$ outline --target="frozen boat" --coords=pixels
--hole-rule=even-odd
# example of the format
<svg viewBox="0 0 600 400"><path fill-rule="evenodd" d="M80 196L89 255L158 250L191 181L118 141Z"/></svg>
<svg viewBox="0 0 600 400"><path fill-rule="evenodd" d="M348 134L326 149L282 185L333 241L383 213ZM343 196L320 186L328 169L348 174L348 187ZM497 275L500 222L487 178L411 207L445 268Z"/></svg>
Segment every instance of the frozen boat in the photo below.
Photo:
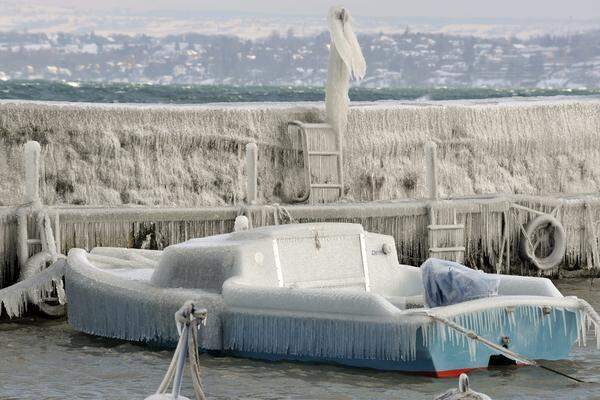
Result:
<svg viewBox="0 0 600 400"><path fill-rule="evenodd" d="M468 370L486 367L502 354L442 322L449 320L491 342L532 359L556 360L566 358L575 342L585 340L585 314L577 297L564 297L548 279L497 275L497 296L467 299L461 303L437 307L426 307L421 269L399 264L393 237L365 232L360 224L313 223L272 226L192 240L166 248L163 252L112 248L96 248L89 252L76 248L69 252L65 279L69 322L77 330L96 335L150 343L162 346L173 346L178 338L172 315L188 299L208 310L207 324L202 333L200 345L203 349L259 359L320 362L442 376L454 376Z"/></svg>

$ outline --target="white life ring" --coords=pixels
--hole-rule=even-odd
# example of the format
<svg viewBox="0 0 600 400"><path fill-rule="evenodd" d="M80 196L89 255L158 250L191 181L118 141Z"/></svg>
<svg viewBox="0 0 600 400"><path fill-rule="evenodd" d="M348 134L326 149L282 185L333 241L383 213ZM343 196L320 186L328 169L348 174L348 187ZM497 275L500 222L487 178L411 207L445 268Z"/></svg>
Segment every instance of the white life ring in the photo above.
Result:
<svg viewBox="0 0 600 400"><path fill-rule="evenodd" d="M566 250L566 233L561 223L551 215L547 214L543 214L533 219L526 225L524 235L520 243L521 253L524 258L534 264L539 270L549 270L556 267L563 260ZM551 253L545 257L539 257L535 255L535 250L531 244L535 233L539 229L548 226L553 230L553 238L554 244Z"/></svg>

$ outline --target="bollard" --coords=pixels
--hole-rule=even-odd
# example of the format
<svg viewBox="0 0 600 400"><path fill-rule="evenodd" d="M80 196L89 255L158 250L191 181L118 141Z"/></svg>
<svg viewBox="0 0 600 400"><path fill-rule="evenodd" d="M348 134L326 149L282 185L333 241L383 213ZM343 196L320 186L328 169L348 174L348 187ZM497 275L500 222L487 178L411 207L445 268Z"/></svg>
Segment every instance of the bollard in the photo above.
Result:
<svg viewBox="0 0 600 400"><path fill-rule="evenodd" d="M252 142L246 145L246 177L247 181L246 185L247 203L250 204L255 204L257 200L257 159L258 157L257 144Z"/></svg>
<svg viewBox="0 0 600 400"><path fill-rule="evenodd" d="M39 143L35 141L28 141L24 147L25 186L24 201L25 205L30 205L34 207L40 207L41 205L39 190L40 168L40 158L41 148Z"/></svg>
<svg viewBox="0 0 600 400"><path fill-rule="evenodd" d="M433 142L428 142L425 146L425 151L426 183L428 194L429 200L438 200L437 181L437 145Z"/></svg>

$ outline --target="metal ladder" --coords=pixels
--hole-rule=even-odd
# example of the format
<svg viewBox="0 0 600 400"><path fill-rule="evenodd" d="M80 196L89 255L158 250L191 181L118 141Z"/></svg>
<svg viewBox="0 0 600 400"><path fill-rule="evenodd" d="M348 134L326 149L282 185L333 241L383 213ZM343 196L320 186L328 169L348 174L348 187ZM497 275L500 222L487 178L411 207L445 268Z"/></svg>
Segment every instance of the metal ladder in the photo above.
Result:
<svg viewBox="0 0 600 400"><path fill-rule="evenodd" d="M303 154L304 172L306 189L303 197L293 200L298 202L323 203L332 202L340 199L343 195L342 148L336 133L328 123L304 123L297 121L288 123L288 131L297 150L301 150Z"/></svg>
<svg viewBox="0 0 600 400"><path fill-rule="evenodd" d="M463 263L466 249L464 245L464 234L465 228L464 224L457 224L456 210L452 210L452 224L436 224L435 208L429 207L430 225L428 225L429 257L443 259ZM440 245L440 241L451 242L450 245Z"/></svg>

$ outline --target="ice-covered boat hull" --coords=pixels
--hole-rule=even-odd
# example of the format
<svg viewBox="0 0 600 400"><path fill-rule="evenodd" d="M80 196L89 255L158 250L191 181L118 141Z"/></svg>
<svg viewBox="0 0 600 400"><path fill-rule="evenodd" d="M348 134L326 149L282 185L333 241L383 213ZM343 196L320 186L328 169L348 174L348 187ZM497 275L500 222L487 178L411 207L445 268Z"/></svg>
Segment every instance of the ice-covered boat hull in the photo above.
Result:
<svg viewBox="0 0 600 400"><path fill-rule="evenodd" d="M205 329L201 336L204 350L210 350L241 357L273 361L293 361L336 364L354 367L423 374L441 377L457 376L463 371L488 367L491 357L495 352L480 344L469 345L469 340L446 327L434 323L418 327L389 322L382 323L367 319L363 321L348 321L332 319L272 315L222 312L219 319L223 329ZM151 294L146 287L136 287L129 282L127 292L105 282L89 281L75 272L70 272L66 287L69 301L69 322L75 329L94 335L149 343L155 346L170 348L176 345L177 335L172 315L184 301L191 299L210 308L215 316L224 308L219 299L189 290L176 290L151 300ZM499 343L504 335L510 338L509 349L532 359L557 360L567 358L578 337L578 318L576 312L553 309L547 316L541 307L514 308L514 322L510 321L511 316L503 309L506 316L497 324L476 324L476 319L485 320L485 311L474 317L455 318L489 340ZM498 312L488 311L489 321L497 317ZM345 332L354 332L352 341L348 342ZM109 315L112 317L99 320L97 315ZM325 356L337 353L338 357ZM352 353L361 353L353 358Z"/></svg>
<svg viewBox="0 0 600 400"><path fill-rule="evenodd" d="M174 348L178 340L178 335L173 316L185 301L191 300L201 304L210 311L202 341L203 348L213 350L220 349L221 339L219 324L219 316L224 307L221 295L200 290L186 289L165 289L153 287L142 280L128 279L99 269L88 260L88 254L81 249L69 253L69 266L65 275L65 288L68 303L67 314L69 324L78 331L98 336L152 344L159 347Z"/></svg>
<svg viewBox="0 0 600 400"><path fill-rule="evenodd" d="M77 330L96 335L172 347L178 338L172 316L185 301L191 300L208 311L207 324L201 335L201 349L261 359L319 362L449 377L465 370L488 367L491 355L500 354L439 321L446 319L498 345L505 343L509 349L530 359L562 359L567 357L575 340L584 340L585 323L578 298L563 297L548 279L500 276L499 296L468 301L443 307L428 308L423 305L421 274L418 268L398 264L393 240L387 236L365 233L359 225L341 224L301 224L294 226L262 228L246 232L192 240L169 248L160 254L160 263L145 252L133 254L117 249L71 250L66 277L69 323ZM116 252L126 252L116 257L105 257Z"/></svg>
<svg viewBox="0 0 600 400"><path fill-rule="evenodd" d="M341 320L304 317L300 318L279 315L227 314L223 327L224 350L235 356L272 361L293 361L335 364L363 368L421 374L439 377L452 377L469 370L486 368L493 364L492 357L500 354L480 343L474 342L448 327L435 323L416 327L408 322L402 324L389 322L383 323L370 320L347 322ZM507 313L506 308L489 310L453 318L492 342L500 344L507 337L509 341L506 347L519 354L535 360L558 360L567 358L575 342L583 339L579 335L581 328L577 312L558 308L544 311L544 306L511 307ZM352 338L349 342L343 332L352 332ZM330 357L326 355L336 353L338 357Z"/></svg>

